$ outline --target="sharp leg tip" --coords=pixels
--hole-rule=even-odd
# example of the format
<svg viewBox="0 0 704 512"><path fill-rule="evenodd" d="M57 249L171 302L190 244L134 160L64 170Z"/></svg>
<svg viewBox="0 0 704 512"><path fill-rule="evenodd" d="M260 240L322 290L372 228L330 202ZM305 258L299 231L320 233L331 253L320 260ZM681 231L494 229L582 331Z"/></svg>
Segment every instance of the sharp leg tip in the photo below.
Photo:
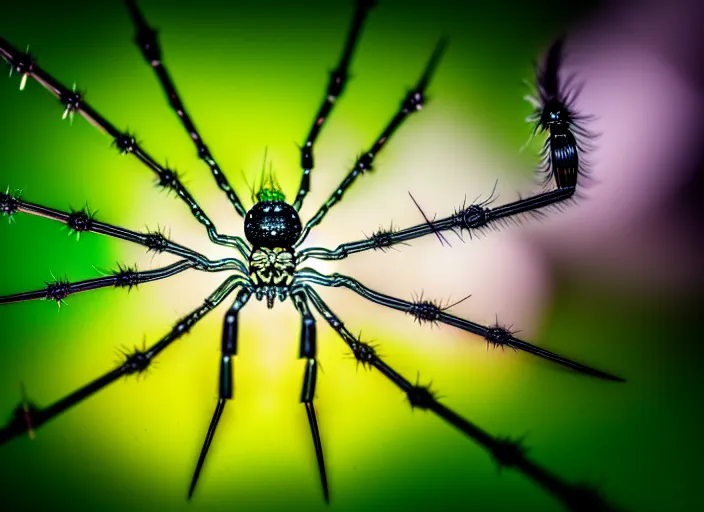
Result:
<svg viewBox="0 0 704 512"><path fill-rule="evenodd" d="M585 371L582 367L581 372L601 379L613 382L619 382L623 383L627 382L627 380L618 376L605 372L595 369L587 367Z"/></svg>
<svg viewBox="0 0 704 512"><path fill-rule="evenodd" d="M607 374L605 378L614 382L625 383L627 382L627 379L626 379L616 376L608 374Z"/></svg>
<svg viewBox="0 0 704 512"><path fill-rule="evenodd" d="M604 380L612 382L618 382L623 383L627 382L627 380L617 376L598 370L587 367L585 368L581 367L576 369L582 374L598 378Z"/></svg>

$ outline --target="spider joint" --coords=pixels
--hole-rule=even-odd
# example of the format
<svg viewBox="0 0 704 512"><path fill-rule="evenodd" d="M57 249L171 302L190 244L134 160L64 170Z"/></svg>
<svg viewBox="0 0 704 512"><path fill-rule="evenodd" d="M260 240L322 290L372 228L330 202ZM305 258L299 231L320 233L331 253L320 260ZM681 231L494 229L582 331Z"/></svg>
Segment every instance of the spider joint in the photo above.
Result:
<svg viewBox="0 0 704 512"><path fill-rule="evenodd" d="M150 365L152 357L145 351L135 348L133 352L125 355L125 360L122 364L122 368L127 375L140 374L146 371Z"/></svg>
<svg viewBox="0 0 704 512"><path fill-rule="evenodd" d="M301 165L303 169L312 169L314 166L314 161L312 151L312 146L306 143L301 149Z"/></svg>
<svg viewBox="0 0 704 512"><path fill-rule="evenodd" d="M0 213L5 216L11 217L15 213L19 210L19 202L16 196L9 194L9 189L7 193L0 193Z"/></svg>
<svg viewBox="0 0 704 512"><path fill-rule="evenodd" d="M186 333L190 330L191 326L188 322L183 321L178 323L177 323L173 329L172 332L178 335L180 335Z"/></svg>
<svg viewBox="0 0 704 512"><path fill-rule="evenodd" d="M393 245L394 241L393 242L394 229L392 225L389 229L380 228L367 239L372 242L372 246L374 250L380 250L384 252Z"/></svg>
<svg viewBox="0 0 704 512"><path fill-rule="evenodd" d="M25 52L14 59L11 63L11 72L14 71L21 75L23 78L32 73L34 69L35 61L34 57L28 52Z"/></svg>
<svg viewBox="0 0 704 512"><path fill-rule="evenodd" d="M136 139L131 135L127 133L116 136L113 143L121 154L125 154L134 152L136 148Z"/></svg>
<svg viewBox="0 0 704 512"><path fill-rule="evenodd" d="M406 392L408 400L412 408L429 409L436 400L436 395L430 388L430 386L425 386L417 384L409 388Z"/></svg>
<svg viewBox="0 0 704 512"><path fill-rule="evenodd" d="M508 346L511 341L512 334L510 330L496 325L487 329L484 337L487 343L495 347L502 346L500 347Z"/></svg>
<svg viewBox="0 0 704 512"><path fill-rule="evenodd" d="M478 228L487 225L489 209L477 204L473 204L466 208L461 209L456 212L453 219L453 226L468 230Z"/></svg>
<svg viewBox="0 0 704 512"><path fill-rule="evenodd" d="M158 186L163 188L172 189L176 190L179 187L178 174L176 171L166 168L164 168L159 174Z"/></svg>
<svg viewBox="0 0 704 512"><path fill-rule="evenodd" d="M406 113L412 113L416 111L421 110L425 102L425 98L422 90L413 90L408 93L402 104L402 110Z"/></svg>
<svg viewBox="0 0 704 512"><path fill-rule="evenodd" d="M48 283L45 292L45 298L48 300L53 300L60 304L71 292L71 286L69 282L65 280L59 280L53 283Z"/></svg>
<svg viewBox="0 0 704 512"><path fill-rule="evenodd" d="M423 300L422 296L409 304L406 313L412 315L416 321L420 324L427 322L432 323L436 323L439 321L442 308L433 301L427 300Z"/></svg>
<svg viewBox="0 0 704 512"><path fill-rule="evenodd" d="M73 211L68 217L65 224L72 230L76 232L85 232L91 230L94 216L88 209L85 210Z"/></svg>
<svg viewBox="0 0 704 512"><path fill-rule="evenodd" d="M523 444L522 439L514 440L507 437L497 439L495 444L491 451L494 458L499 466L499 470L505 467L508 468L517 466L524 458L528 450Z"/></svg>
<svg viewBox="0 0 704 512"><path fill-rule="evenodd" d="M30 439L34 438L35 423L34 419L41 411L40 409L25 400L23 400L15 409L13 412L14 417L11 424L14 424L25 429L29 435Z"/></svg>
<svg viewBox="0 0 704 512"><path fill-rule="evenodd" d="M133 287L137 287L141 283L141 279L136 267L123 267L119 264L118 270L113 273L114 277L116 278L114 286L117 287L127 287L130 291Z"/></svg>
<svg viewBox="0 0 704 512"><path fill-rule="evenodd" d="M159 65L161 61L161 51L157 39L157 30L145 26L141 26L135 38L135 41L150 66L155 67Z"/></svg>
<svg viewBox="0 0 704 512"><path fill-rule="evenodd" d="M166 250L169 244L168 240L164 235L159 232L151 232L145 235L145 244L148 250L153 251L158 253Z"/></svg>
<svg viewBox="0 0 704 512"><path fill-rule="evenodd" d="M354 340L350 345L354 357L365 369L370 368L377 358L376 347L368 343Z"/></svg>
<svg viewBox="0 0 704 512"><path fill-rule="evenodd" d="M212 160L212 156L208 147L204 144L199 144L197 150L198 157L203 160L207 162L207 161Z"/></svg>
<svg viewBox="0 0 704 512"><path fill-rule="evenodd" d="M360 173L364 174L366 172L374 170L372 164L374 157L374 153L368 152L360 156L357 161L355 165L355 169Z"/></svg>
<svg viewBox="0 0 704 512"><path fill-rule="evenodd" d="M66 107L61 119L65 119L72 114L78 111L81 105L82 95L75 91L69 91L65 90L60 92L60 101Z"/></svg>

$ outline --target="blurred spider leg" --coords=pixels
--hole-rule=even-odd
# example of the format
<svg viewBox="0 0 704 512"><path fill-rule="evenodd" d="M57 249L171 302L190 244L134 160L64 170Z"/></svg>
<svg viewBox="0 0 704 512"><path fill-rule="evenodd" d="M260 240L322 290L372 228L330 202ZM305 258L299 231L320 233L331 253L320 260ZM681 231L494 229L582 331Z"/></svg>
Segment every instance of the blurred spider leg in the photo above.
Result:
<svg viewBox="0 0 704 512"><path fill-rule="evenodd" d="M219 387L219 398L201 450L188 493L188 500L192 497L195 488L222 413L227 400L233 399L234 383L233 377L234 365L234 357L237 352L238 330L238 319L239 311L246 305L251 295L252 291L249 285L240 290L233 304L224 317L222 341Z"/></svg>
<svg viewBox="0 0 704 512"><path fill-rule="evenodd" d="M177 92L174 84L162 61L161 49L157 39L157 31L149 26L139 9L135 0L124 0L136 29L135 41L146 61L154 70L171 106L181 120L184 127L196 146L198 157L208 165L215 180L220 189L224 191L234 208L243 218L246 214L246 210L241 201L233 189L198 132L186 110Z"/></svg>
<svg viewBox="0 0 704 512"><path fill-rule="evenodd" d="M355 253L379 249L383 250L397 244L404 243L431 234L447 230L455 230L472 232L482 230L493 223L500 222L524 213L534 211L561 202L573 196L576 187L565 187L542 193L494 208L486 207L486 202L473 204L468 206L463 205L453 215L400 230L381 230L366 239L357 241L344 243L332 250L318 247L305 248L298 254L297 259L299 263L309 258L325 260L338 260L343 259Z"/></svg>
<svg viewBox="0 0 704 512"><path fill-rule="evenodd" d="M385 363L377 354L374 347L355 338L314 289L307 285L302 286L315 308L350 348L355 358L366 368L374 367L405 393L412 407L430 411L462 432L477 444L489 452L500 467L514 468L538 484L560 501L570 510L581 512L616 512L594 489L584 485L571 484L545 468L526 457L526 449L520 442L512 439L495 437L439 402L435 394L427 385L413 384Z"/></svg>
<svg viewBox="0 0 704 512"><path fill-rule="evenodd" d="M240 237L223 235L218 233L213 223L179 179L175 171L159 164L144 150L132 134L121 132L109 121L88 104L80 93L68 88L38 65L31 54L20 51L0 36L0 58L4 59L25 81L27 77L32 77L59 100L65 106L64 117L78 113L98 129L113 138L113 144L121 154L132 154L158 177L158 186L173 191L186 203L195 219L205 227L211 241L217 244L237 248L247 260L250 250L246 241Z"/></svg>
<svg viewBox="0 0 704 512"><path fill-rule="evenodd" d="M293 291L292 299L296 308L300 313L302 321L299 358L306 358L306 365L301 396L301 403L305 404L308 419L315 450L325 501L329 503L329 491L322 445L320 436L315 407L313 402L314 400L317 372L316 354L317 350L316 339L316 322L308 306L305 289L298 288Z"/></svg>
<svg viewBox="0 0 704 512"><path fill-rule="evenodd" d="M194 263L186 260L182 260L168 266L152 270L139 272L134 268L121 266L109 276L85 280L73 283L63 280L57 280L52 283L48 283L44 289L35 291L25 292L0 297L0 304L6 304L39 299L54 300L60 305L66 297L72 294L88 291L111 286L118 288L123 287L130 289L143 283L165 279L194 267Z"/></svg>
<svg viewBox="0 0 704 512"><path fill-rule="evenodd" d="M488 327L448 314L437 302L426 300L421 300L410 302L369 289L353 278L337 273L326 276L310 268L304 268L298 274L300 281L318 284L329 287L343 287L353 291L371 302L406 313L414 317L418 322L443 323L483 337L487 343L499 347L506 347L526 352L557 363L582 373L608 380L624 382L624 379L576 362L521 340L513 336L509 329L499 326Z"/></svg>
<svg viewBox="0 0 704 512"><path fill-rule="evenodd" d="M359 157L353 168L342 181L337 189L306 224L295 246L298 247L305 239L312 228L320 223L329 209L342 199L343 195L354 182L358 176L372 170L373 160L408 116L422 109L425 101L425 91L431 79L446 46L446 42L443 38L438 43L421 77L416 85L406 96L397 112L370 149Z"/></svg>
<svg viewBox="0 0 704 512"><path fill-rule="evenodd" d="M157 253L165 252L179 256L195 263L195 268L207 271L213 268L217 268L222 262L228 262L234 265L240 264L238 268L245 274L249 271L244 263L233 258L212 261L196 251L168 240L160 231L141 233L95 220L95 215L87 208L69 213L22 200L17 194L11 194L8 189L8 193L0 193L0 214L9 217L11 221L14 215L19 212L55 220L64 224L72 231L78 234L85 232L92 232L124 240L144 246L149 250Z"/></svg>
<svg viewBox="0 0 704 512"><path fill-rule="evenodd" d="M23 403L15 409L13 418L8 425L0 430L0 445L29 430L35 431L44 424L94 394L121 377L145 372L149 367L153 359L173 342L185 334L206 314L222 302L232 291L241 286L249 286L249 279L239 276L231 276L220 285L213 294L208 297L202 305L180 320L169 333L156 343L147 349L135 348L131 353L125 354L125 361L117 367L45 408L39 408L29 403L23 397Z"/></svg>
<svg viewBox="0 0 704 512"><path fill-rule="evenodd" d="M314 166L313 149L316 140L336 101L345 88L349 74L349 65L358 42L359 36L368 12L375 4L375 0L358 0L356 6L353 22L348 34L344 50L337 67L331 74L326 95L318 112L304 144L301 148L301 165L303 173L297 196L293 205L296 210L300 210L306 195L310 189L310 173Z"/></svg>

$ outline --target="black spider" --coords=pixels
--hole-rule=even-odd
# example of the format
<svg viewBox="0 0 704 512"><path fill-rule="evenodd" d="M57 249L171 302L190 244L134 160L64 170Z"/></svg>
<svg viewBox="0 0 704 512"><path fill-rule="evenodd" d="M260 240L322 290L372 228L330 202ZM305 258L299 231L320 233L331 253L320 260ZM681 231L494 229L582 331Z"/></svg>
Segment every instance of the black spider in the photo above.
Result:
<svg viewBox="0 0 704 512"><path fill-rule="evenodd" d="M290 298L301 317L300 357L307 361L300 398L307 412L325 498L328 501L328 485L314 402L317 372L315 311L327 321L351 350L358 363L375 368L405 393L412 407L429 410L487 449L501 467L513 467L524 473L573 510L613 510L596 493L567 482L529 459L521 442L492 436L444 406L430 386L410 382L384 362L374 346L354 337L313 286L347 288L373 303L410 314L418 323L444 323L482 337L488 345L524 351L589 375L616 381L622 379L568 359L516 338L509 328L499 325L485 326L448 314L449 305L419 297L410 302L374 291L353 278L342 274L324 275L311 268L299 267L306 259L337 260L361 251L383 250L432 233L443 242L442 231L473 232L570 199L575 193L578 176L584 168L575 134L588 135L577 123L585 118L573 112L574 95L561 84L558 76L562 54L562 39L551 46L544 65L537 71L536 130L549 133L545 148L546 177L558 187L512 203L490 208L491 200L463 206L449 216L402 229L382 229L366 239L344 243L333 249L314 247L299 249L312 229L322 221L329 209L339 202L358 177L373 169L374 159L408 116L423 109L426 91L446 45L444 39L438 43L416 85L404 97L397 112L368 150L362 153L333 194L304 225L297 215L309 190L316 139L347 82L350 64L363 25L374 1L358 0L342 56L331 76L324 99L301 149L302 178L295 200L290 205L271 175L263 179L251 208L247 210L225 176L188 115L163 64L155 30L150 28L134 0L125 1L136 30L136 41L149 65L153 68L171 104L195 144L200 158L208 165L215 180L244 222L245 238L220 234L211 220L180 181L178 175L148 155L133 135L119 130L73 90L66 87L36 63L34 58L0 37L0 55L20 77L22 89L30 76L58 98L64 108L64 117L78 113L113 138L113 144L121 154L131 154L156 174L158 186L175 192L205 228L212 243L235 248L242 257L211 260L197 252L171 241L162 232L137 232L98 221L90 211L64 212L29 202L9 190L0 194L0 214L11 217L20 212L58 220L77 233L89 231L143 245L149 250L174 254L182 258L174 264L147 272L121 266L111 275L74 283L59 279L41 290L0 297L0 304L36 299L62 301L70 294L110 286L131 288L150 281L164 279L189 269L207 272L230 272L228 278L194 311L182 319L156 344L124 352L118 367L45 408L30 405L24 397L9 424L0 431L0 445L26 432L30 434L47 422L124 375L141 374L149 369L155 357L233 293L236 298L224 317L218 400L187 495L192 496L225 404L233 398L233 359L237 352L239 312L251 298L266 299L268 307Z"/></svg>

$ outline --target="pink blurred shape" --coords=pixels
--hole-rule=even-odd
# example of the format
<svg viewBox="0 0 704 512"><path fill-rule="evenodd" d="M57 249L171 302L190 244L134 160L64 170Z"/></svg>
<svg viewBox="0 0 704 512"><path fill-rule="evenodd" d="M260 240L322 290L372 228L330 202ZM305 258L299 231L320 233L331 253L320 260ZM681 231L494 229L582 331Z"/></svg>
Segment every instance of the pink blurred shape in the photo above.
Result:
<svg viewBox="0 0 704 512"><path fill-rule="evenodd" d="M699 151L701 142L702 91L692 76L699 72L704 40L701 34L702 8L699 4L683 0L670 2L633 2L613 4L599 13L568 41L564 77L575 71L585 86L576 103L576 111L596 115L598 119L588 127L601 134L588 158L593 167L593 183L582 189L587 197L561 215L550 216L543 225L534 227L527 236L536 241L549 258L562 266L579 267L591 275L626 281L631 286L671 286L673 291L685 289L701 281L697 276L702 254L699 217L688 193L702 168L704 152Z"/></svg>

